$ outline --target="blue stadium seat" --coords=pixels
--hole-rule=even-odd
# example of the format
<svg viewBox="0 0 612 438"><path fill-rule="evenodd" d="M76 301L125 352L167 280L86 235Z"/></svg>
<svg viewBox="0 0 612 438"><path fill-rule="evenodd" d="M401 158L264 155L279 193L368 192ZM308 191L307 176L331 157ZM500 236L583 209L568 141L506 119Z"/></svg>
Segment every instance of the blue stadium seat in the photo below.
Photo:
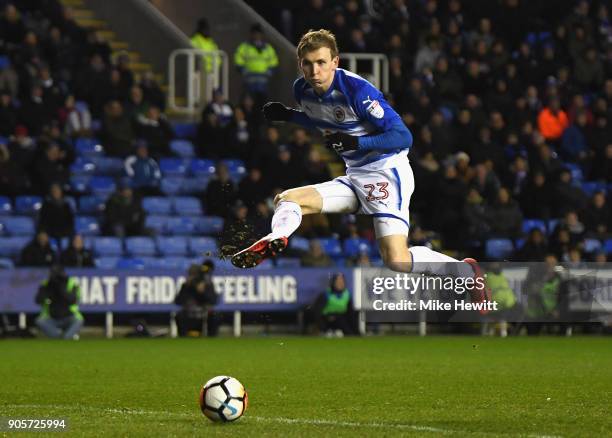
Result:
<svg viewBox="0 0 612 438"><path fill-rule="evenodd" d="M240 270L242 270L241 269L234 266L229 259L224 259L220 260L214 260L215 266L215 272L218 273L222 273L227 271Z"/></svg>
<svg viewBox="0 0 612 438"><path fill-rule="evenodd" d="M190 252L195 256L210 256L209 253L212 255L216 255L218 248L217 239L210 237L191 237L189 240L189 244Z"/></svg>
<svg viewBox="0 0 612 438"><path fill-rule="evenodd" d="M116 262L115 269L140 270L145 270L145 263L142 259L138 258L121 258Z"/></svg>
<svg viewBox="0 0 612 438"><path fill-rule="evenodd" d="M182 178L164 177L161 181L161 191L168 196L172 196L180 194L183 192L184 181L187 179Z"/></svg>
<svg viewBox="0 0 612 438"><path fill-rule="evenodd" d="M196 231L201 234L208 235L217 235L221 233L223 229L224 223L224 219L220 217L216 216L203 216L196 219Z"/></svg>
<svg viewBox="0 0 612 438"><path fill-rule="evenodd" d="M121 239L116 237L93 237L93 250L96 255L103 256L121 256L123 253L123 247Z"/></svg>
<svg viewBox="0 0 612 438"><path fill-rule="evenodd" d="M93 214L100 214L104 212L105 208L105 200L103 197L95 196L81 196L79 199L79 205L78 212L90 215Z"/></svg>
<svg viewBox="0 0 612 438"><path fill-rule="evenodd" d="M151 237L139 236L137 237L127 237L125 240L126 253L131 256L155 256L157 252L155 241Z"/></svg>
<svg viewBox="0 0 612 438"><path fill-rule="evenodd" d="M195 153L194 151L194 147L191 141L182 139L175 139L170 142L170 147L171 151L177 155L182 158L190 158L194 157Z"/></svg>
<svg viewBox="0 0 612 438"><path fill-rule="evenodd" d="M258 265L257 264L256 269L274 269L275 267L274 263L273 263L272 259L266 259Z"/></svg>
<svg viewBox="0 0 612 438"><path fill-rule="evenodd" d="M8 197L4 196L0 196L0 215L11 215L13 211L11 201Z"/></svg>
<svg viewBox="0 0 612 438"><path fill-rule="evenodd" d="M166 215L172 213L172 203L170 198L164 197L152 196L143 198L142 202L142 206L145 211L150 214Z"/></svg>
<svg viewBox="0 0 612 438"><path fill-rule="evenodd" d="M174 131L176 137L180 139L194 139L197 134L197 123L173 123L173 127Z"/></svg>
<svg viewBox="0 0 612 438"><path fill-rule="evenodd" d="M42 198L39 196L17 196L15 200L15 213L25 215L33 214L40 210L42 203Z"/></svg>
<svg viewBox="0 0 612 438"><path fill-rule="evenodd" d="M200 219L196 217L184 216L173 216L168 219L167 230L168 234L177 235L188 235L197 234L197 221Z"/></svg>
<svg viewBox="0 0 612 438"><path fill-rule="evenodd" d="M15 267L13 261L9 258L0 258L0 269L12 269Z"/></svg>
<svg viewBox="0 0 612 438"><path fill-rule="evenodd" d="M572 182L580 184L583 180L583 172L581 168L578 164L572 163L565 163L565 167L570 171L572 178Z"/></svg>
<svg viewBox="0 0 612 438"><path fill-rule="evenodd" d="M238 182L243 178L246 173L246 169L245 165L243 161L238 159L226 159L221 161L221 162L225 164L229 170L230 176L234 181Z"/></svg>
<svg viewBox="0 0 612 438"><path fill-rule="evenodd" d="M88 193L90 190L89 185L92 177L85 175L73 175L70 179L71 187L73 192L76 192L80 194Z"/></svg>
<svg viewBox="0 0 612 438"><path fill-rule="evenodd" d="M188 250L188 243L187 238L182 236L177 236L167 237L158 236L156 239L158 248L160 253L165 256L187 256L189 251Z"/></svg>
<svg viewBox="0 0 612 438"><path fill-rule="evenodd" d="M588 238L584 240L584 251L587 253L594 253L600 251L602 247L602 243L598 239Z"/></svg>
<svg viewBox="0 0 612 438"><path fill-rule="evenodd" d="M608 239L604 241L603 249L604 251L608 256L612 254L612 239Z"/></svg>
<svg viewBox="0 0 612 438"><path fill-rule="evenodd" d="M324 252L332 257L338 257L342 256L342 247L339 240L335 238L318 238L319 241Z"/></svg>
<svg viewBox="0 0 612 438"><path fill-rule="evenodd" d="M496 260L503 260L508 258L511 254L513 250L513 244L512 240L508 239L498 238L488 239L485 246L485 252L487 259Z"/></svg>
<svg viewBox="0 0 612 438"><path fill-rule="evenodd" d="M195 176L206 175L211 175L215 173L215 165L214 161L207 159L193 159L190 165L190 169L191 173Z"/></svg>
<svg viewBox="0 0 612 438"><path fill-rule="evenodd" d="M100 157L91 158L95 166L95 171L96 175L103 175L118 176L124 173L124 162L120 158L100 156Z"/></svg>
<svg viewBox="0 0 612 438"><path fill-rule="evenodd" d="M16 259L20 254L23 248L30 242L31 238L30 236L14 236L10 237L0 237L0 257L8 257Z"/></svg>
<svg viewBox="0 0 612 438"><path fill-rule="evenodd" d="M553 233L559 222L559 219L549 219L547 223L547 230L549 235L551 235Z"/></svg>
<svg viewBox="0 0 612 438"><path fill-rule="evenodd" d="M526 234L530 232L533 228L537 228L540 229L543 234L546 235L546 231L547 229L545 221L537 219L525 219L522 224L522 232Z"/></svg>
<svg viewBox="0 0 612 438"><path fill-rule="evenodd" d="M93 157L101 155L104 153L104 150L98 139L81 138L77 138L75 142L75 147L77 154L82 156L89 157Z"/></svg>
<svg viewBox="0 0 612 438"><path fill-rule="evenodd" d="M189 196L184 196L182 197L177 197L173 198L173 202L174 212L179 215L187 215L189 216L202 215L202 209L200 200L198 198Z"/></svg>
<svg viewBox="0 0 612 438"><path fill-rule="evenodd" d="M309 239L298 236L294 236L289 239L289 248L295 250L299 251L303 251L305 252L309 250Z"/></svg>
<svg viewBox="0 0 612 438"><path fill-rule="evenodd" d="M167 224L170 216L156 215L146 215L144 227L149 229L155 232L155 234L163 234L167 233L168 227L167 229Z"/></svg>
<svg viewBox="0 0 612 438"><path fill-rule="evenodd" d="M94 259L94 264L96 268L101 269L115 269L119 259L118 257L114 257L107 256L103 257L98 257Z"/></svg>
<svg viewBox="0 0 612 438"><path fill-rule="evenodd" d="M89 159L82 157L78 157L75 161L70 167L70 173L73 175L92 175L96 172L96 167L94 163Z"/></svg>
<svg viewBox="0 0 612 438"><path fill-rule="evenodd" d="M116 190L116 184L114 179L106 176L93 176L89 182L89 187L93 194L100 196L108 196Z"/></svg>
<svg viewBox="0 0 612 438"><path fill-rule="evenodd" d="M95 236L100 234L100 226L98 221L96 218L89 216L76 216L75 219L75 232L84 236Z"/></svg>
<svg viewBox="0 0 612 438"><path fill-rule="evenodd" d="M187 271L194 261L191 258L178 256L170 256L164 258L165 262L165 269L174 269L182 271L182 272Z"/></svg>
<svg viewBox="0 0 612 438"><path fill-rule="evenodd" d="M301 267L301 260L298 258L285 257L281 257L276 260L276 266L279 268L297 268Z"/></svg>
<svg viewBox="0 0 612 438"><path fill-rule="evenodd" d="M212 178L212 175L201 175L194 178L188 178L184 179L183 184L181 188L181 192L185 194L192 195L192 194L201 193L205 191L208 184Z"/></svg>
<svg viewBox="0 0 612 438"><path fill-rule="evenodd" d="M581 185L582 190L590 197L591 196L595 193L599 191L602 191L607 192L607 186L605 183L593 182L583 182Z"/></svg>
<svg viewBox="0 0 612 438"><path fill-rule="evenodd" d="M345 240L343 245L344 255L348 257L355 257L364 252L369 255L372 253L372 249L370 243L367 239L357 238L350 238Z"/></svg>
<svg viewBox="0 0 612 438"><path fill-rule="evenodd" d="M164 176L173 177L181 177L186 175L189 168L189 164L190 160L181 158L161 158L159 162L159 166L161 171Z"/></svg>
<svg viewBox="0 0 612 438"><path fill-rule="evenodd" d="M25 216L8 216L4 217L0 217L0 222L2 222L4 226L4 230L6 234L14 236L32 236L35 232L35 225L34 221L31 217Z"/></svg>

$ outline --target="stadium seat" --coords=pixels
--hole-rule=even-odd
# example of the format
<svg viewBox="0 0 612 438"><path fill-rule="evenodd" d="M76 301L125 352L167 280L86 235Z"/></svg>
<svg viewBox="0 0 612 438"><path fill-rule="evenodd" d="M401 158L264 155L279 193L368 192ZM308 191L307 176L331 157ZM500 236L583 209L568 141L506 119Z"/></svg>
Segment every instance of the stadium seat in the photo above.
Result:
<svg viewBox="0 0 612 438"><path fill-rule="evenodd" d="M191 141L182 139L175 139L170 142L170 147L171 151L177 155L182 158L190 158L194 157L195 153L194 151L194 147Z"/></svg>
<svg viewBox="0 0 612 438"><path fill-rule="evenodd" d="M164 197L154 196L143 198L142 202L142 206L145 211L150 214L165 215L172 213L172 203L170 198Z"/></svg>
<svg viewBox="0 0 612 438"><path fill-rule="evenodd" d="M272 259L266 259L258 265L257 264L256 269L274 269L275 267L274 263L273 263Z"/></svg>
<svg viewBox="0 0 612 438"><path fill-rule="evenodd" d="M294 250L301 251L305 252L309 250L309 239L298 236L294 236L289 239L289 248Z"/></svg>
<svg viewBox="0 0 612 438"><path fill-rule="evenodd" d="M218 273L227 272L225 271L239 270L240 268L235 267L231 262L229 259L219 259L221 260L216 260L214 261L215 265L215 272Z"/></svg>
<svg viewBox="0 0 612 438"><path fill-rule="evenodd" d="M547 223L547 230L549 235L551 235L553 233L559 222L559 219L549 219Z"/></svg>
<svg viewBox="0 0 612 438"><path fill-rule="evenodd" d="M10 237L0 237L0 257L9 257L15 259L19 256L23 248L30 242L31 238L30 236L14 236Z"/></svg>
<svg viewBox="0 0 612 438"><path fill-rule="evenodd" d="M602 191L607 192L607 186L605 183L593 182L583 182L581 185L582 190L590 197L591 196L595 193L599 191Z"/></svg>
<svg viewBox="0 0 612 438"><path fill-rule="evenodd" d="M144 223L145 228L149 229L155 232L155 234L163 234L167 233L167 224L170 216L156 215L147 215L145 219L145 225Z"/></svg>
<svg viewBox="0 0 612 438"><path fill-rule="evenodd" d="M155 241L150 237L138 236L140 237L127 237L125 240L126 253L131 256L155 256L157 252Z"/></svg>
<svg viewBox="0 0 612 438"><path fill-rule="evenodd" d="M100 214L104 212L105 208L105 200L103 197L95 196L86 196L88 195L79 197L79 205L78 212L90 215L93 214Z"/></svg>
<svg viewBox="0 0 612 438"><path fill-rule="evenodd" d="M187 256L189 252L188 249L188 243L187 238L182 236L178 236L166 237L158 236L156 239L158 248L160 253L164 256Z"/></svg>
<svg viewBox="0 0 612 438"><path fill-rule="evenodd" d="M222 163L226 165L229 171L231 177L234 181L239 182L243 178L246 173L246 168L244 163L242 160L234 159L226 159L221 161Z"/></svg>
<svg viewBox="0 0 612 438"><path fill-rule="evenodd" d="M339 240L335 238L319 238L318 241L319 241L324 252L328 255L332 257L338 257L342 256L342 247Z"/></svg>
<svg viewBox="0 0 612 438"><path fill-rule="evenodd" d="M115 181L111 178L106 176L93 176L89 182L90 189L94 195L103 196L108 196L116 190L116 185Z"/></svg>
<svg viewBox="0 0 612 438"><path fill-rule="evenodd" d="M217 239L210 237L191 237L189 240L189 248L191 253L195 256L206 256L206 257L217 254L218 248Z"/></svg>
<svg viewBox="0 0 612 438"><path fill-rule="evenodd" d="M182 177L186 175L189 168L189 164L190 160L181 158L161 158L159 162L159 166L161 171L164 176L171 177Z"/></svg>
<svg viewBox="0 0 612 438"><path fill-rule="evenodd" d="M584 240L584 252L588 254L597 252L601 250L602 248L602 243L598 239L588 238Z"/></svg>
<svg viewBox="0 0 612 438"><path fill-rule="evenodd" d="M95 236L100 234L100 226L98 221L96 218L89 216L76 216L75 219L75 233L85 236Z"/></svg>
<svg viewBox="0 0 612 438"><path fill-rule="evenodd" d="M192 139L196 137L197 133L197 123L173 123L173 127L174 131L176 137L180 139Z"/></svg>
<svg viewBox="0 0 612 438"><path fill-rule="evenodd" d="M187 180L183 178L164 177L161 181L161 191L165 194L169 196L179 195L179 194L183 193L183 189L184 183Z"/></svg>
<svg viewBox="0 0 612 438"><path fill-rule="evenodd" d="M87 175L74 175L70 177L70 182L72 191L81 194L88 193L90 189L89 190L89 185L92 177Z"/></svg>
<svg viewBox="0 0 612 438"><path fill-rule="evenodd" d="M186 197L176 197L172 200L175 213L179 215L187 215L189 216L202 215L202 209L200 200L195 197L184 196Z"/></svg>
<svg viewBox="0 0 612 438"><path fill-rule="evenodd" d="M121 256L123 253L123 247L121 239L116 237L93 237L93 250L96 255L103 256Z"/></svg>
<svg viewBox="0 0 612 438"><path fill-rule="evenodd" d="M95 139L83 138L78 138L75 142L75 148L78 155L86 157L93 157L102 155L105 152L99 140Z"/></svg>
<svg viewBox="0 0 612 438"><path fill-rule="evenodd" d="M301 260L298 258L285 257L281 257L276 260L276 266L279 268L297 268L301 267Z"/></svg>
<svg viewBox="0 0 612 438"><path fill-rule="evenodd" d="M95 171L96 175L101 175L118 176L124 173L124 162L120 158L100 156L100 157L91 158L95 166Z"/></svg>
<svg viewBox="0 0 612 438"><path fill-rule="evenodd" d="M15 214L29 215L33 214L39 211L42 205L42 198L39 196L17 196L15 200Z"/></svg>
<svg viewBox="0 0 612 438"><path fill-rule="evenodd" d="M522 232L526 234L529 233L532 229L536 228L540 229L543 234L546 235L546 225L545 221L537 219L525 219L522 224Z"/></svg>
<svg viewBox="0 0 612 438"><path fill-rule="evenodd" d="M172 216L168 218L167 229L168 234L177 235L189 235L196 234L197 230L197 222L200 218L185 216Z"/></svg>
<svg viewBox="0 0 612 438"><path fill-rule="evenodd" d="M214 216L203 216L196 219L196 231L201 234L208 235L217 235L221 233L223 229L224 223L224 219L220 217Z"/></svg>
<svg viewBox="0 0 612 438"><path fill-rule="evenodd" d="M13 211L11 201L8 197L4 196L0 196L0 215L11 215Z"/></svg>
<svg viewBox="0 0 612 438"><path fill-rule="evenodd" d="M608 239L604 242L603 249L604 251L608 256L612 254L612 239Z"/></svg>
<svg viewBox="0 0 612 438"><path fill-rule="evenodd" d="M578 183L582 183L583 179L583 172L581 168L578 164L572 163L565 163L565 167L570 171L572 178L571 178L573 182Z"/></svg>
<svg viewBox="0 0 612 438"><path fill-rule="evenodd" d="M495 238L486 240L485 252L487 259L496 260L503 260L508 258L511 254L513 250L513 244L512 240L508 239L500 238Z"/></svg>
<svg viewBox="0 0 612 438"><path fill-rule="evenodd" d="M70 173L73 175L93 175L96 171L96 167L94 163L90 159L82 157L78 157L75 161L70 167Z"/></svg>
<svg viewBox="0 0 612 438"><path fill-rule="evenodd" d="M6 258L2 257L4 258L0 258L0 269L12 269L16 266L14 266L14 262L9 258Z"/></svg>
<svg viewBox="0 0 612 438"><path fill-rule="evenodd" d="M138 258L121 258L116 262L115 269L140 270L145 270L145 263L142 259Z"/></svg>
<svg viewBox="0 0 612 438"><path fill-rule="evenodd" d="M13 236L32 236L35 232L35 225L34 221L31 217L25 216L8 216L4 217L0 217L0 222L2 222L4 226L4 233Z"/></svg>
<svg viewBox="0 0 612 438"><path fill-rule="evenodd" d="M357 238L349 238L344 241L343 245L344 255L348 257L355 257L364 252L369 255L372 253L372 249L370 243L367 239Z"/></svg>
<svg viewBox="0 0 612 438"><path fill-rule="evenodd" d="M212 178L212 175L201 175L194 178L188 178L184 179L183 184L181 188L181 192L185 194L190 195L204 192L208 184Z"/></svg>
<svg viewBox="0 0 612 438"><path fill-rule="evenodd" d="M207 159L195 159L191 161L190 168L191 173L195 176L206 175L211 175L215 173L215 165L214 161Z"/></svg>
<svg viewBox="0 0 612 438"><path fill-rule="evenodd" d="M186 257L176 256L165 257L165 269L174 269L179 270L183 272L187 271L192 264L194 264L194 260L190 258Z"/></svg>
<svg viewBox="0 0 612 438"><path fill-rule="evenodd" d="M94 264L96 268L101 269L115 269L120 258L116 257L112 257L106 256L104 257L98 257L94 259Z"/></svg>

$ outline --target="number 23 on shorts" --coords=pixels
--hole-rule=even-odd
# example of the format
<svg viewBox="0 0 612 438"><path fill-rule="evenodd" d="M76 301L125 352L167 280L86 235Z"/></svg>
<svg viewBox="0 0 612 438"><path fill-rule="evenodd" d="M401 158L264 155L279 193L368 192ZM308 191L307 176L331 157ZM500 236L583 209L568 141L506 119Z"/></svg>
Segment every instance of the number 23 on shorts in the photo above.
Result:
<svg viewBox="0 0 612 438"><path fill-rule="evenodd" d="M364 188L368 190L368 193L366 197L366 201L374 201L388 199L389 195L387 188L389 184L388 182L378 182L374 184L365 184Z"/></svg>

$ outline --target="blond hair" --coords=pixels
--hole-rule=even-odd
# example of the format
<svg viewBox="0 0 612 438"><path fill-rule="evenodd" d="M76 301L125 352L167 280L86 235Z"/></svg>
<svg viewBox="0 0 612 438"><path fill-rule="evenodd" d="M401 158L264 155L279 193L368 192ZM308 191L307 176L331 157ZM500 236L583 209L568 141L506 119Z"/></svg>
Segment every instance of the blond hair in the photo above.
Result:
<svg viewBox="0 0 612 438"><path fill-rule="evenodd" d="M302 59L306 53L325 47L329 48L333 60L339 54L335 36L333 33L325 29L315 30L317 31L311 29L301 37L300 41L297 47L297 54L299 59Z"/></svg>

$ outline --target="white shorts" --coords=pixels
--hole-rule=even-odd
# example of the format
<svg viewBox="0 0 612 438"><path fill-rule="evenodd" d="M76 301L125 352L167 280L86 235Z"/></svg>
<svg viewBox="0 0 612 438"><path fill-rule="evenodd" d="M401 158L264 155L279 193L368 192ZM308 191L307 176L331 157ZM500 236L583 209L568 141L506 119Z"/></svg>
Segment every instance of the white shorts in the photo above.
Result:
<svg viewBox="0 0 612 438"><path fill-rule="evenodd" d="M397 163L395 167L387 169L362 171L358 169L349 169L346 176L337 177L333 180L311 186L317 190L323 199L322 213L351 213L364 214L373 216L376 238L397 234L408 235L409 227L409 206L410 198L414 190L414 176L408 158L406 157Z"/></svg>

